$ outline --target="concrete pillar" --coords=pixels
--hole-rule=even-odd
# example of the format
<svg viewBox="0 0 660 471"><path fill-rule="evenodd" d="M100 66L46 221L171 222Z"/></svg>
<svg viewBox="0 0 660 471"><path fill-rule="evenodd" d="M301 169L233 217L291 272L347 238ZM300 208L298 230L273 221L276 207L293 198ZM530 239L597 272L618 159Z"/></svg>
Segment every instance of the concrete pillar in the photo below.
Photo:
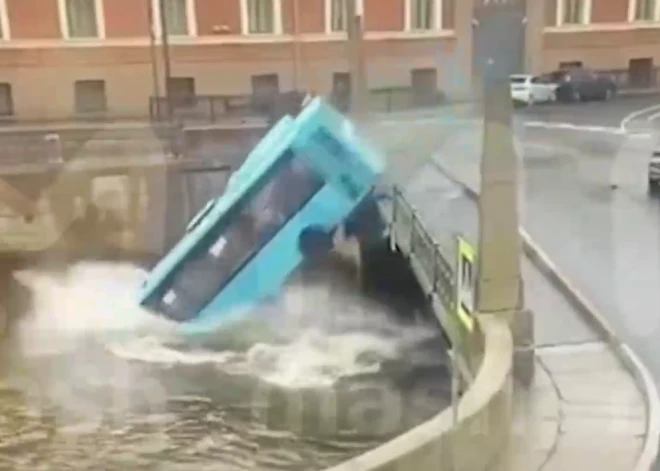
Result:
<svg viewBox="0 0 660 471"><path fill-rule="evenodd" d="M166 203L165 210L165 227L164 225L166 250L174 246L182 236L188 220L187 207L187 201L188 197L185 186L185 173L169 166L165 171L165 199Z"/></svg>
<svg viewBox="0 0 660 471"><path fill-rule="evenodd" d="M519 225L517 204L518 190L517 176L518 166L513 142L512 119L512 107L508 81L501 80L491 84L487 79L485 88L484 107L484 150L481 163L481 196L479 200L480 223L478 249L477 313L502 313L510 316L521 307L522 295L522 287L520 265L521 244L518 229Z"/></svg>
<svg viewBox="0 0 660 471"><path fill-rule="evenodd" d="M167 250L166 227L167 199L167 182L165 168L158 168L145 174L146 200L146 215L144 223L144 245L147 251L155 255L162 255Z"/></svg>
<svg viewBox="0 0 660 471"><path fill-rule="evenodd" d="M94 230L84 224L85 213L89 205L93 204L91 190L91 177L84 173L72 173L57 177L56 183L50 187L46 196L48 204L54 223L54 229L55 233L53 239L57 241L57 245L63 244L58 248L76 252L83 249L83 245L96 237Z"/></svg>
<svg viewBox="0 0 660 471"><path fill-rule="evenodd" d="M130 232L132 241L136 244L141 232L141 219L142 201L141 186L143 179L142 174L138 172L131 172L128 176L126 189L128 198L128 205L126 219L127 230Z"/></svg>
<svg viewBox="0 0 660 471"><path fill-rule="evenodd" d="M0 203L9 207L13 210L29 219L35 216L36 210L35 202L21 193L3 179L0 179Z"/></svg>
<svg viewBox="0 0 660 471"><path fill-rule="evenodd" d="M515 347L514 360L513 377L523 386L527 388L531 387L533 383L535 367L534 337L534 315L532 311L527 309L523 309L516 312L512 323L512 335Z"/></svg>
<svg viewBox="0 0 660 471"><path fill-rule="evenodd" d="M515 373L525 383L530 385L534 372L533 350L529 347L533 344L533 319L531 313L524 311L523 285L520 265L521 245L519 230L518 199L518 159L515 152L512 122L512 108L508 76L516 71L507 70L507 62L499 63L495 55L484 73L484 121L483 152L481 164L481 187L479 205L478 275L476 291L476 312L480 314L491 314L503 316L511 323L515 336L516 348L526 353L517 356L518 364ZM497 31L498 10L495 5L488 13L485 21L494 21L495 25L489 25L493 30ZM505 51L515 47L507 43L505 35L504 44L496 44Z"/></svg>

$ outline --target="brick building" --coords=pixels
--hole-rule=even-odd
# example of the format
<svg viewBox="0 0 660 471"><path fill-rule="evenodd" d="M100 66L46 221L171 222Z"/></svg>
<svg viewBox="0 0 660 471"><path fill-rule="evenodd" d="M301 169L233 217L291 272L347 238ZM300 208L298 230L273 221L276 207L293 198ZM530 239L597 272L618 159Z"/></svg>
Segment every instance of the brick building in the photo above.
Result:
<svg viewBox="0 0 660 471"><path fill-rule="evenodd" d="M479 26L493 4L505 3L522 13L521 40L526 39L520 68L535 72L553 69L561 64L577 62L598 69L631 69L633 80L645 81L660 59L660 0L357 0L357 8L363 12L368 83L371 90L413 87L422 95L438 88L447 94L466 93L474 75ZM78 116L143 117L148 113L150 96L163 94L163 67L159 0L0 0L0 115L18 120L68 119ZM345 0L162 0L170 45L171 89L181 96L205 95L246 96L264 87L313 89L325 93L344 80L348 71Z"/></svg>

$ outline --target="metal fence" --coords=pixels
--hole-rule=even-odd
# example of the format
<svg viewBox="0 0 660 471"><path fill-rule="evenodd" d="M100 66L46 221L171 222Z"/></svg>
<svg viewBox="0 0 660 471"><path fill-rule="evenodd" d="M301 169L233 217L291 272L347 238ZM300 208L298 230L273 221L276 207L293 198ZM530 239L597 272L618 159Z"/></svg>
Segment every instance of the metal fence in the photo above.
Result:
<svg viewBox="0 0 660 471"><path fill-rule="evenodd" d="M152 129L146 128L141 130L111 131L107 132L99 131L91 131L83 132L77 131L43 132L5 132L0 135L0 165L25 165L44 164L77 158L114 158L161 155L169 151L171 131L165 132L166 137Z"/></svg>
<svg viewBox="0 0 660 471"><path fill-rule="evenodd" d="M600 73L610 75L620 90L635 90L656 89L660 84L660 68L654 68L644 72L636 73L631 73L630 69L622 69L602 70L596 72Z"/></svg>
<svg viewBox="0 0 660 471"><path fill-rule="evenodd" d="M54 162L67 161L75 158L92 159L134 158L172 155L189 160L212 159L234 164L246 156L267 131L266 124L260 122L207 126L169 126L145 123L124 125L100 124L96 126L64 127L54 126L40 130L28 128L22 129L5 129L0 132L0 166L29 165L47 165Z"/></svg>
<svg viewBox="0 0 660 471"><path fill-rule="evenodd" d="M150 97L149 110L149 116L152 121L165 121L171 118L174 122L195 122L214 123L222 119L252 117L261 115L253 108L251 96L245 95L195 95L187 97L170 99L169 104L167 97Z"/></svg>
<svg viewBox="0 0 660 471"><path fill-rule="evenodd" d="M216 123L229 120L241 120L264 117L267 113L258 106L252 95L202 95L183 98L171 98L169 105L166 97L150 97L149 114L152 121L163 122L171 118L174 122L197 123ZM369 110L377 112L390 112L430 106L436 106L445 100L444 94L440 90L433 94L420 95L411 87L403 86L401 87L387 87L370 90L367 101ZM348 104L339 96L331 94L326 98L340 110L347 111Z"/></svg>
<svg viewBox="0 0 660 471"><path fill-rule="evenodd" d="M401 251L409 257L412 267L423 277L420 281L429 294L437 295L446 311L447 312L454 312L456 305L456 283L453 266L442 253L438 244L427 229L416 211L406 199L399 188L393 187L391 194L392 211L391 216L391 238Z"/></svg>

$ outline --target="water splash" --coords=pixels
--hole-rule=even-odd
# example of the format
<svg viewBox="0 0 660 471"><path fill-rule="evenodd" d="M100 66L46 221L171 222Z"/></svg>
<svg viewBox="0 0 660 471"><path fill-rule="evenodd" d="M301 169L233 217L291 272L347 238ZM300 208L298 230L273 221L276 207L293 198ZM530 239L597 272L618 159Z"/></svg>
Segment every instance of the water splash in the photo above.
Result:
<svg viewBox="0 0 660 471"><path fill-rule="evenodd" d="M69 355L68 368L83 371L75 381L94 381L94 375L112 377L106 370L110 367L121 370L117 360L162 365L213 365L222 370L252 375L283 386L328 386L341 377L373 371L377 368L376 359L390 359L396 357L401 345L423 339L429 331L396 325L381 308L377 308L346 289L346 284L317 283L311 287L296 283L285 291L276 305L279 314L274 320L278 338L261 337L242 353L218 343L213 350L190 347L183 349L175 334L173 324L142 309L135 302L135 293L145 274L143 270L129 264L86 262L72 266L61 275L37 271L17 272L16 278L31 288L34 294L33 308L21 324L18 334L21 353L27 357ZM114 358L110 360L104 357L109 351ZM249 332L232 332L235 337ZM99 353L99 346L103 346L104 354Z"/></svg>
<svg viewBox="0 0 660 471"><path fill-rule="evenodd" d="M84 262L73 266L63 273L56 273L34 270L19 271L14 274L16 279L30 288L32 292L32 308L22 321L19 330L22 347L32 354L42 349L53 349L52 353L61 353L63 346L56 341L62 339L69 341L73 338L87 337L119 332L140 332L149 331L165 333L172 330L174 325L143 310L135 302L137 288L146 275L144 271L132 265L94 262ZM45 337L56 342L45 342Z"/></svg>
<svg viewBox="0 0 660 471"><path fill-rule="evenodd" d="M158 463L192 459L201 470L209 463L247 461L250 469L310 469L310 459L323 469L376 444L362 437L390 436L396 430L408 429L446 405L445 393L437 393L426 380L442 381L438 371L415 373L405 386L390 381L390 359L411 361L408 348L436 335L438 330L397 325L382 309L365 302L345 280L295 284L287 288L273 308L280 312L275 321L279 336L263 338L246 349L234 350L220 343L205 350L193 344L174 346L171 324L135 306L134 294L145 272L129 264L93 263L76 264L60 275L38 270L20 272L16 277L34 291L33 306L16 330L18 358L5 378L0 378L0 420L10 416L11 427L0 427L0 440L22 450L15 458L0 451L0 460L7 460L16 469L34 469L60 468L83 455L93 456L97 467L116 469L110 465L119 461ZM351 413L367 406L398 419L383 431L371 425L372 419ZM337 407L337 412L357 422L344 426L333 420L321 399L329 397ZM300 404L312 414L302 423L289 414ZM274 467L272 458L280 452L289 457ZM438 361L438 348L426 352ZM316 440L299 440L295 437L312 435ZM40 442L35 443L33 430L41 434ZM209 449L200 455L199 445ZM328 456L328 445L335 451Z"/></svg>

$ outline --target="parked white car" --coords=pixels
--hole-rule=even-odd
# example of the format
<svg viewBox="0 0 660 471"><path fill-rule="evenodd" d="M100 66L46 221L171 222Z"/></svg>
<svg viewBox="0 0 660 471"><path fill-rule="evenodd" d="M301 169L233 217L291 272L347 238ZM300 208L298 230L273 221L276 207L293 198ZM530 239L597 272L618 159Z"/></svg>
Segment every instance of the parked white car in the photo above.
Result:
<svg viewBox="0 0 660 471"><path fill-rule="evenodd" d="M511 96L514 101L531 105L535 103L548 102L556 101L556 92L557 84L552 82L549 78L542 76L537 76L525 74L510 75Z"/></svg>

